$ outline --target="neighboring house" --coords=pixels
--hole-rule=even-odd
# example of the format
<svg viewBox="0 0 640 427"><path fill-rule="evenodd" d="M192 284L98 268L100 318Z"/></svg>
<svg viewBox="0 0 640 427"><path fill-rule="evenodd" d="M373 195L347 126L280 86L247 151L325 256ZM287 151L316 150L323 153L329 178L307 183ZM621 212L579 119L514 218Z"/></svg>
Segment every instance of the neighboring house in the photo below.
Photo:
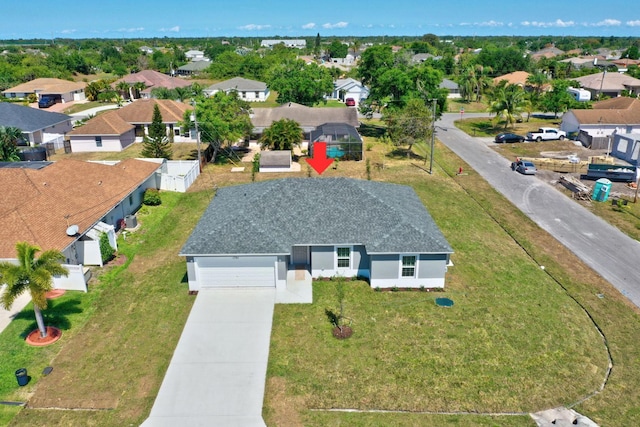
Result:
<svg viewBox="0 0 640 427"><path fill-rule="evenodd" d="M274 151L263 151L260 153L259 168L259 172L290 172L292 164L292 154L291 150L276 150Z"/></svg>
<svg viewBox="0 0 640 427"><path fill-rule="evenodd" d="M443 56L435 56L429 53L417 53L419 54L414 54L411 59L411 63L417 64L422 63L429 59L437 60L441 60Z"/></svg>
<svg viewBox="0 0 640 427"><path fill-rule="evenodd" d="M138 49L143 53L148 54L153 54L154 51L153 48L150 47L145 45L146 46L142 46Z"/></svg>
<svg viewBox="0 0 640 427"><path fill-rule="evenodd" d="M146 86L140 93L141 98L151 98L151 92L154 88L163 87L169 89L174 89L180 87L186 87L191 86L192 82L191 82L164 74L153 70L144 70L139 72L130 74L122 78L115 81L112 85L113 89L117 87L118 83L125 82L132 86L138 83L142 83Z"/></svg>
<svg viewBox="0 0 640 427"><path fill-rule="evenodd" d="M362 99L366 99L369 95L369 89L359 81L352 78L348 78L344 79L338 79L334 81L334 88L330 98L337 99L343 102L348 98L354 99L357 107Z"/></svg>
<svg viewBox="0 0 640 427"><path fill-rule="evenodd" d="M591 109L573 109L565 113L562 118L561 129L570 134L577 134L583 145L595 148L608 145L614 134L623 134L640 133L640 99L625 97L617 97L594 103ZM607 140L597 144L593 144L594 139Z"/></svg>
<svg viewBox="0 0 640 427"><path fill-rule="evenodd" d="M56 162L15 162L6 167L0 167L0 185L3 189L3 202L0 206L0 259L10 260L15 258L15 244L20 241L27 241L45 250L53 249L61 251L66 257L65 263L70 272L69 277L58 277L53 281L56 288L86 290L87 271L85 265L102 265L99 239L102 232L107 233L112 246L116 245L114 231L118 229L124 218L135 213L141 205L146 188L158 188L156 173L162 165L142 160L129 159L112 166L75 160L63 160Z"/></svg>
<svg viewBox="0 0 640 427"><path fill-rule="evenodd" d="M211 96L220 91L227 93L236 92L240 99L250 102L262 102L266 101L270 94L269 90L266 83L235 76L234 78L214 84L204 89L205 96Z"/></svg>
<svg viewBox="0 0 640 427"><path fill-rule="evenodd" d="M343 58L330 58L329 61L331 63L346 66L350 66L355 64L355 57L353 54L349 53Z"/></svg>
<svg viewBox="0 0 640 427"><path fill-rule="evenodd" d="M565 54L564 50L559 49L554 46L549 46L551 47L546 47L538 51L531 54L531 59L538 60L542 58L553 58Z"/></svg>
<svg viewBox="0 0 640 427"><path fill-rule="evenodd" d="M592 57L573 57L558 61L562 63L571 64L572 69L591 69L597 66L605 67L613 64L605 61L603 57Z"/></svg>
<svg viewBox="0 0 640 427"><path fill-rule="evenodd" d="M205 55L203 51L195 50L190 50L184 53L187 60L196 62L199 61L209 61L209 59L205 57Z"/></svg>
<svg viewBox="0 0 640 427"><path fill-rule="evenodd" d="M72 118L64 114L51 112L6 102L0 102L0 126L13 127L21 129L23 133L28 140L30 145L34 146L42 144L51 143L57 148L62 147L65 134L72 130Z"/></svg>
<svg viewBox="0 0 640 427"><path fill-rule="evenodd" d="M603 96L612 98L621 96L623 91L636 95L640 94L640 80L625 74L614 72L603 72L601 73L593 74L580 77L573 79L579 82L584 89L589 90L592 94L592 99L597 99Z"/></svg>
<svg viewBox="0 0 640 427"><path fill-rule="evenodd" d="M75 82L53 78L38 78L3 91L2 94L7 98L25 99L31 94L35 94L39 99L43 96L47 96L55 99L56 103L64 103L74 101L81 101L86 99L84 90L86 86L86 82Z"/></svg>
<svg viewBox="0 0 640 427"><path fill-rule="evenodd" d="M615 134L611 151L611 155L627 162L637 167L640 166L640 133L631 133L627 134Z"/></svg>
<svg viewBox="0 0 640 427"><path fill-rule="evenodd" d="M281 44L289 48L295 48L302 49L306 48L306 40L302 39L279 39L275 40L271 39L262 40L260 45L261 47L272 48L273 46Z"/></svg>
<svg viewBox="0 0 640 427"><path fill-rule="evenodd" d="M507 81L508 84L512 84L517 85L523 88L527 86L526 82L530 75L528 72L522 71L517 71L499 76L493 79L494 86L499 84L503 80Z"/></svg>
<svg viewBox="0 0 640 427"><path fill-rule="evenodd" d="M450 79L444 78L442 82L440 83L439 88L442 88L447 90L448 94L447 93L447 98L454 99L461 98L460 90L458 84Z"/></svg>
<svg viewBox="0 0 640 427"><path fill-rule="evenodd" d="M190 111L194 108L187 104L171 100L147 99L139 99L119 109L106 112L91 119L81 126L68 133L72 152L96 152L121 151L136 141L141 141L144 136L148 134L148 128L152 121L154 106L158 105L165 125L167 129L167 135L172 137L175 142L193 142L193 139L180 129L179 124L182 120L186 111Z"/></svg>
<svg viewBox="0 0 640 427"><path fill-rule="evenodd" d="M305 135L307 142L310 138L310 133L323 124L328 123L342 123L350 125L356 128L360 125L357 113L357 109L351 108L309 107L294 103L287 103L275 108L252 108L253 113L251 117L251 121L254 127L253 132L256 137L260 136L264 129L268 128L273 122L284 119L288 119L296 121L302 129Z"/></svg>
<svg viewBox="0 0 640 427"><path fill-rule="evenodd" d="M347 160L362 160L363 156L363 142L361 137L354 126L343 123L326 123L319 126L310 133L310 140L308 144L309 153L312 157L314 143L319 142L325 142L327 146L326 152L328 157L337 158Z"/></svg>
<svg viewBox="0 0 640 427"><path fill-rule="evenodd" d="M185 76L196 75L204 71L212 64L208 61L197 61L195 62L190 62L184 65L179 67L176 71L177 75Z"/></svg>
<svg viewBox="0 0 640 427"><path fill-rule="evenodd" d="M195 291L211 288L246 287L286 287L288 270L305 269L315 278L341 276L367 278L372 288L443 288L452 249L417 195L411 187L389 183L343 178L289 178L222 188L218 191L180 252L186 258L189 289ZM239 217L251 219L238 228Z"/></svg>

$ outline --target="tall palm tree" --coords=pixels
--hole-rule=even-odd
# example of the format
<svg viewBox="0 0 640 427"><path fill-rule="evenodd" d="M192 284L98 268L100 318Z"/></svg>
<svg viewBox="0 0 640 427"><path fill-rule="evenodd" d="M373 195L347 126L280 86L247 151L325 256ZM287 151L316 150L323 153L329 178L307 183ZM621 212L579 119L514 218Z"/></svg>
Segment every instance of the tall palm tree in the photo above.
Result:
<svg viewBox="0 0 640 427"><path fill-rule="evenodd" d="M7 161L11 162L20 160L18 153L19 153L17 146L18 142L25 140L22 130L16 127L10 127L0 126L0 161Z"/></svg>
<svg viewBox="0 0 640 427"><path fill-rule="evenodd" d="M137 82L133 84L133 88L135 91L135 96L131 99L136 99L141 97L140 93L146 88L146 84L143 82Z"/></svg>
<svg viewBox="0 0 640 427"><path fill-rule="evenodd" d="M526 78L526 83L534 88L536 94L539 96L542 91L544 84L548 82L548 78L546 74L538 72L530 75Z"/></svg>
<svg viewBox="0 0 640 427"><path fill-rule="evenodd" d="M120 81L116 86L116 88L120 93L122 97L126 99L131 97L130 89L130 85L125 81Z"/></svg>
<svg viewBox="0 0 640 427"><path fill-rule="evenodd" d="M41 337L47 337L47 332L41 310L47 308L46 292L52 290L53 275L68 276L68 270L60 264L65 258L61 252L56 250L46 250L36 259L36 254L42 249L26 242L17 242L16 247L18 258L18 264L7 262L0 262L0 281L6 283L6 287L0 298L1 305L6 309L10 309L15 299L26 291L30 293L33 304L37 324Z"/></svg>

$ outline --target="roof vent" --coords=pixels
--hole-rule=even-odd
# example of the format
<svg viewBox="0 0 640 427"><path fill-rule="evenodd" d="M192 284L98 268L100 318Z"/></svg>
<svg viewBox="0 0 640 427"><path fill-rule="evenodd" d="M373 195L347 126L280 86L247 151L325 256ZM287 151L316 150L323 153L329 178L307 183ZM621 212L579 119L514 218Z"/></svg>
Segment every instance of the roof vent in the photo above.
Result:
<svg viewBox="0 0 640 427"><path fill-rule="evenodd" d="M74 224L74 225L69 226L66 230L66 234L71 237L76 235L77 234L79 230L79 226Z"/></svg>

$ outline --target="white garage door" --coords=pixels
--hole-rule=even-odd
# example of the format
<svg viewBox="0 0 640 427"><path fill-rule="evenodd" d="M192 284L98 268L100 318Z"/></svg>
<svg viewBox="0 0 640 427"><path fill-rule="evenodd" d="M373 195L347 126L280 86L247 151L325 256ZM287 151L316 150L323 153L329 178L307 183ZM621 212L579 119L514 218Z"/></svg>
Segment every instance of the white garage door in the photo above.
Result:
<svg viewBox="0 0 640 427"><path fill-rule="evenodd" d="M275 287L275 272L276 256L252 256L250 257L200 257L196 258L196 277L201 289L209 288L230 287Z"/></svg>

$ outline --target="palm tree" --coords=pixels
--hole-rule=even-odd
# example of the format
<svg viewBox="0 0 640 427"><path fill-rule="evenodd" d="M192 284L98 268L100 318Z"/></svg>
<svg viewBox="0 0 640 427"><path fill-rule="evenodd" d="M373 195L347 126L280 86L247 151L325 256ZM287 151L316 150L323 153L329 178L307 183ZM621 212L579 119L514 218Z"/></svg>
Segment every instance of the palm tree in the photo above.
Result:
<svg viewBox="0 0 640 427"><path fill-rule="evenodd" d="M535 93L539 96L545 83L547 83L548 79L546 74L538 72L530 75L526 78L526 83L531 86L534 87Z"/></svg>
<svg viewBox="0 0 640 427"><path fill-rule="evenodd" d="M130 85L125 81L120 81L116 86L116 88L120 93L122 97L126 99L126 98L131 96L130 91Z"/></svg>
<svg viewBox="0 0 640 427"><path fill-rule="evenodd" d="M19 141L25 141L25 138L22 132L22 130L16 127L10 127L0 126L0 161L7 161L11 162L20 160L19 153L17 146Z"/></svg>
<svg viewBox="0 0 640 427"><path fill-rule="evenodd" d="M495 89L492 95L493 99L489 107L489 111L496 114L496 121L505 120L505 131L509 125L513 125L517 119L521 119L522 115L522 111L526 102L524 90L520 86L512 84L506 84L506 80L502 82Z"/></svg>
<svg viewBox="0 0 640 427"><path fill-rule="evenodd" d="M274 150L292 150L294 146L299 146L304 137L303 132L298 123L293 120L285 118L272 123L271 126L265 129L260 139L261 148L270 148Z"/></svg>
<svg viewBox="0 0 640 427"><path fill-rule="evenodd" d="M42 252L41 256L36 259L36 253L42 249L26 242L17 242L16 247L18 258L18 264L7 262L0 263L0 280L7 285L0 299L1 305L6 309L10 309L15 299L26 291L30 293L34 308L36 320L41 337L47 337L47 332L41 310L47 308L46 292L52 290L53 275L68 276L68 270L60 264L66 257L58 250L49 250Z"/></svg>
<svg viewBox="0 0 640 427"><path fill-rule="evenodd" d="M135 98L136 99L141 97L140 92L144 90L146 88L146 84L143 82L137 82L133 84L133 88L135 91L135 97L131 98L133 99Z"/></svg>
<svg viewBox="0 0 640 427"><path fill-rule="evenodd" d="M472 101L472 96L477 86L477 79L474 67L469 67L464 69L460 76L458 81L462 97L468 102Z"/></svg>

